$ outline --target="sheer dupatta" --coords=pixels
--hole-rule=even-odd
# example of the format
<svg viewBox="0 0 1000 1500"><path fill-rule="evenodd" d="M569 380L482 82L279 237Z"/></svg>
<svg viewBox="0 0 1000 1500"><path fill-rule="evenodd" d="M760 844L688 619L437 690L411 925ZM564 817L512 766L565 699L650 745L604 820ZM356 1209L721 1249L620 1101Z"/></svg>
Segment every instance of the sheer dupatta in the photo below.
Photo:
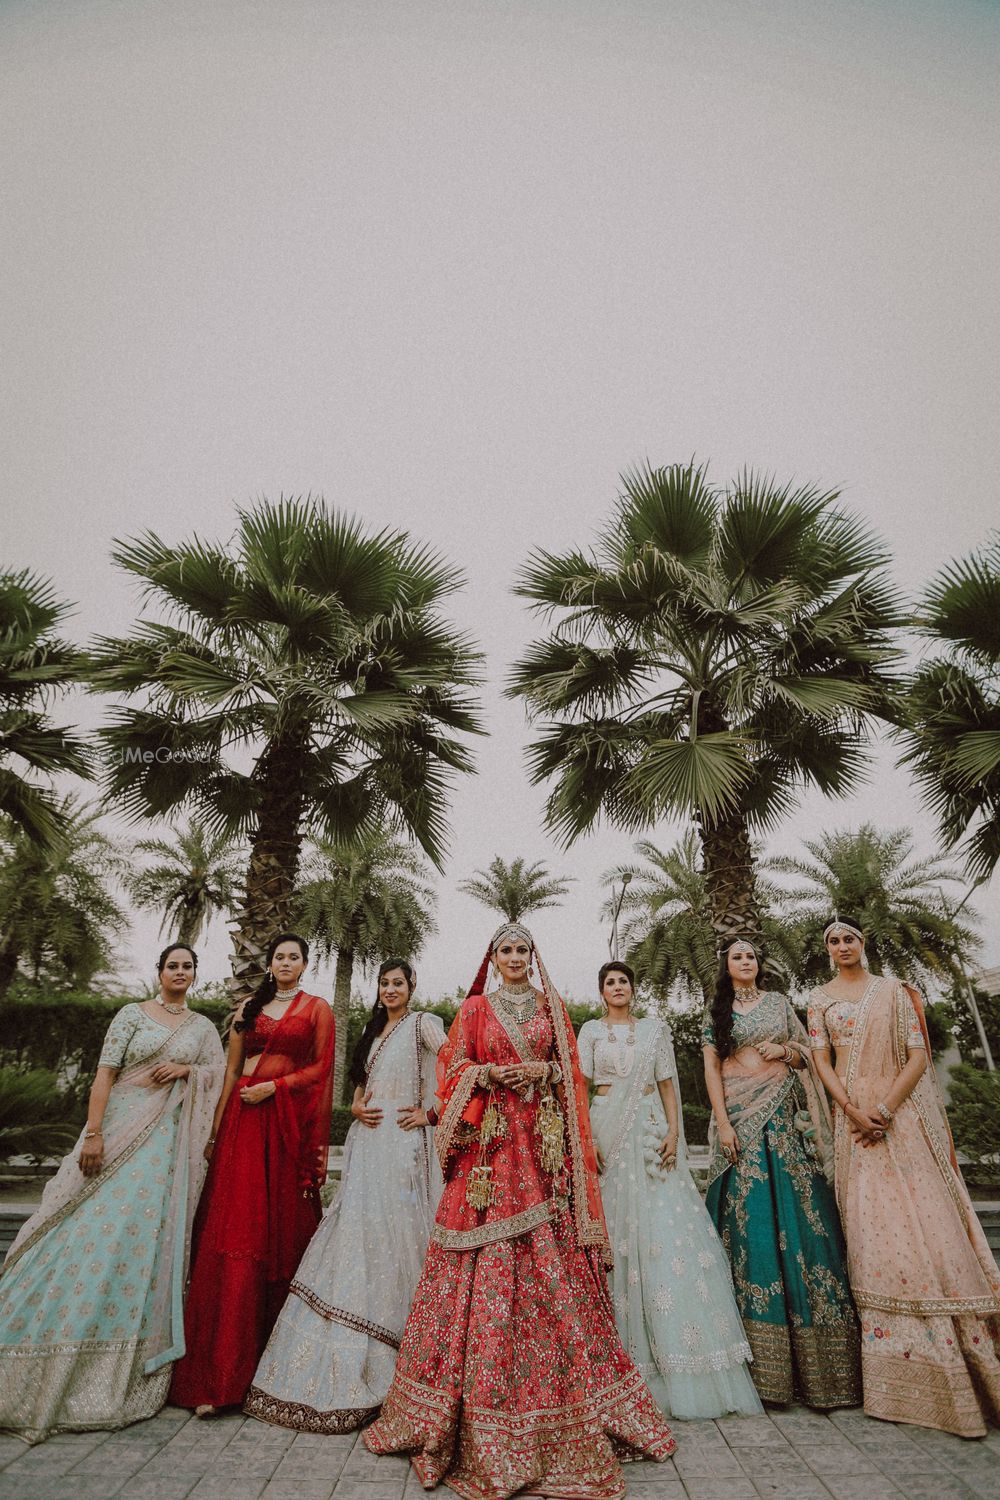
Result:
<svg viewBox="0 0 1000 1500"><path fill-rule="evenodd" d="M564 1003L553 985L539 953L535 948L544 998L553 1030L555 1058L561 1075L554 1091L562 1109L566 1133L565 1143L572 1189L572 1207L578 1243L599 1248L607 1258L610 1254L587 1104L587 1087L581 1071L574 1032ZM442 1107L434 1143L446 1175L450 1150L477 1132L485 1110L488 1062L481 1035L491 1009L483 993L492 959L489 949L437 1060L437 1095Z"/></svg>
<svg viewBox="0 0 1000 1500"><path fill-rule="evenodd" d="M275 1083L274 1101L284 1146L298 1165L300 1187L307 1193L326 1181L332 1099L332 1071L335 1025L330 1006L323 998L301 991L268 1039L255 1072L249 1076L247 1086L269 1080Z"/></svg>

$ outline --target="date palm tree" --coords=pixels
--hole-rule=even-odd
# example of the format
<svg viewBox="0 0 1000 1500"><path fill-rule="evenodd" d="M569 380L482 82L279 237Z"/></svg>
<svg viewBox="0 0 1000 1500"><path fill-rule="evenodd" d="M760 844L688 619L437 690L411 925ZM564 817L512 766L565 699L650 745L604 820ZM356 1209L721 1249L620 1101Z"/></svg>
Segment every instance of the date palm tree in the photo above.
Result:
<svg viewBox="0 0 1000 1500"><path fill-rule="evenodd" d="M82 742L72 731L54 724L47 710L54 698L81 678L82 655L57 633L70 608L57 599L49 582L27 570L0 572L0 812L34 843L52 846L68 832L60 816L65 805L49 786L52 776L67 771L88 778L92 770Z"/></svg>
<svg viewBox="0 0 1000 1500"><path fill-rule="evenodd" d="M230 912L237 899L240 882L238 856L227 833L211 833L196 819L162 839L139 840L134 846L134 852L153 859L156 863L134 871L127 883L133 902L139 909L162 912L160 935L193 946L215 914Z"/></svg>
<svg viewBox="0 0 1000 1500"><path fill-rule="evenodd" d="M309 498L260 503L252 510L239 510L235 535L225 547L199 539L171 545L152 534L115 545L114 558L164 610L168 619L143 619L129 637L100 639L93 653L92 687L141 699L139 706L118 707L102 732L110 760L104 790L134 820L192 811L210 832L245 839L250 849L233 958L236 998L249 992L262 975L262 954L270 937L291 920L302 841L307 832L342 844L382 826L412 835L437 863L445 850L447 794L453 774L471 770L471 756L459 736L479 730L474 703L466 691L477 679L479 654L440 614L440 604L462 584L458 571L401 532L367 533L359 522Z"/></svg>
<svg viewBox="0 0 1000 1500"><path fill-rule="evenodd" d="M954 845L964 838L969 877L987 878L1000 862L1000 535L978 553L948 565L927 587L916 623L921 632L938 646L938 652L915 673L908 693L908 748L903 761L912 767L948 843Z"/></svg>
<svg viewBox="0 0 1000 1500"><path fill-rule="evenodd" d="M17 974L60 987L85 986L112 963L116 936L128 927L127 916L112 892L124 873L118 848L98 828L99 812L67 797L54 805L55 825L61 831L54 845L40 844L24 829L9 824L0 828L0 995L6 993Z"/></svg>
<svg viewBox="0 0 1000 1500"><path fill-rule="evenodd" d="M979 941L972 929L955 918L942 892L942 884L960 879L945 857L916 858L910 829L879 829L867 822L855 830L825 832L817 839L804 841L805 857L778 856L770 860L767 867L790 882L780 898L786 920L799 934L802 957L800 975L802 983L819 984L831 976L822 940L823 926L838 913L861 921L866 934L866 950L871 968L911 981L942 980L949 984L955 980L955 962L968 963Z"/></svg>
<svg viewBox="0 0 1000 1500"><path fill-rule="evenodd" d="M458 883L458 890L472 897L510 922L519 921L530 912L560 906L573 880L567 877L553 877L543 862L528 865L522 857L515 857L509 864L497 855L486 870L475 871L472 877Z"/></svg>
<svg viewBox="0 0 1000 1500"><path fill-rule="evenodd" d="M691 465L631 472L595 552L535 553L525 565L516 591L555 622L550 634L534 643L513 669L508 692L523 698L541 728L529 752L532 780L553 784L547 807L548 826L568 844L594 827L600 817L637 834L667 816L692 817L701 843L710 916L717 939L762 932L750 835L781 818L805 784L842 796L856 786L866 766L866 732L871 720L890 713L896 651L890 637L901 616L884 571L885 550L864 526L836 506L837 494L783 486L748 471L722 494L709 484L706 470Z"/></svg>
<svg viewBox="0 0 1000 1500"><path fill-rule="evenodd" d="M414 846L382 830L375 830L348 844L318 840L306 862L305 877L297 892L296 922L304 935L314 944L319 955L329 959L336 953L333 1011L335 1020L334 1101L342 1103L351 990L356 965L366 969L390 956L414 958L435 930L433 915L436 899L428 880L427 866Z"/></svg>

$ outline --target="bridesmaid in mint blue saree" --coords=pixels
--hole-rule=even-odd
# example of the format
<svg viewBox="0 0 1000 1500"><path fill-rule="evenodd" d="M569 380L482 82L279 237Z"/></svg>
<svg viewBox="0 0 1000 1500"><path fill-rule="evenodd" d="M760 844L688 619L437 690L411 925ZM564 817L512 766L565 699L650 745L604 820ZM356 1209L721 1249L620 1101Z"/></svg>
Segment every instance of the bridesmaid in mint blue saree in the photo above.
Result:
<svg viewBox="0 0 1000 1500"><path fill-rule="evenodd" d="M753 1356L752 1375L762 1400L782 1404L797 1400L819 1409L859 1405L861 1396L859 1327L847 1279L845 1246L832 1186L832 1139L826 1102L812 1077L808 1037L786 996L756 989L759 960L753 945L740 938L723 950L714 1001L706 1014L703 1030L706 1081L714 1115L709 1139L711 1158L706 1206L731 1258L736 1296Z"/></svg>
<svg viewBox="0 0 1000 1500"><path fill-rule="evenodd" d="M21 1229L0 1276L0 1427L34 1444L54 1432L116 1429L154 1415L166 1400L172 1364L184 1351L183 1296L192 1221L206 1167L204 1152L224 1071L221 1041L209 1018L188 1010L185 997L195 973L196 955L185 945L172 945L159 957L159 990L152 1000L124 1005L113 1018L103 1044L83 1134L45 1190L40 1207Z"/></svg>

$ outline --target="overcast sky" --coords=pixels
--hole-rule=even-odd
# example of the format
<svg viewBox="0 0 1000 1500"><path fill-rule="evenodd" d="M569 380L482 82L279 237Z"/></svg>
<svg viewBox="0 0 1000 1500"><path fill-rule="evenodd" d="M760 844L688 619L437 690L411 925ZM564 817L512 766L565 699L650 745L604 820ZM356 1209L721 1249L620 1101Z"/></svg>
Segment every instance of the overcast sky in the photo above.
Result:
<svg viewBox="0 0 1000 1500"><path fill-rule="evenodd" d="M404 526L465 566L470 583L451 613L488 648L488 739L478 747L479 774L455 792L453 854L440 888L439 932L419 966L427 996L469 983L494 921L454 884L497 854L541 860L576 879L568 905L533 924L557 984L584 999L608 947L599 918L601 872L629 854L628 840L605 830L564 854L540 831L543 794L526 784L523 711L500 697L505 671L534 630L510 589L527 550L589 543L611 509L620 471L640 461L708 460L719 482L746 464L835 487L891 544L899 583L913 591L947 559L977 546L996 522L1000 5L962 0L768 0L278 0L2 0L0 16L3 355L0 427L9 516L0 566L32 566L77 604L75 636L129 629L137 598L107 557L111 538L153 528L169 539L229 536L236 503L311 491L379 526ZM770 843L785 852L825 827L910 823L924 852L934 849L933 826L888 753L867 790L847 804L809 796ZM157 922L141 919L122 948L122 977L149 969ZM988 961L999 961L997 882L980 902ZM227 937L220 924L203 947L206 978L226 972Z"/></svg>

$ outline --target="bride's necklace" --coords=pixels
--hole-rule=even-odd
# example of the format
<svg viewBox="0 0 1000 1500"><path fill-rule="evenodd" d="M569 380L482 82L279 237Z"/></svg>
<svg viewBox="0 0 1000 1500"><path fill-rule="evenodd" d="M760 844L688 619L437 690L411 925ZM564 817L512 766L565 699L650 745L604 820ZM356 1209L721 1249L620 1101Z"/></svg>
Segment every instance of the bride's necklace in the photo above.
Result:
<svg viewBox="0 0 1000 1500"><path fill-rule="evenodd" d="M164 1000L161 993L157 992L153 999L168 1013L175 1016L183 1014L187 1009L186 1000L179 1003L169 1002Z"/></svg>
<svg viewBox="0 0 1000 1500"><path fill-rule="evenodd" d="M494 993L493 998L509 1017L521 1025L527 1023L535 1013L537 1005L534 989L529 983L515 986L504 984Z"/></svg>
<svg viewBox="0 0 1000 1500"><path fill-rule="evenodd" d="M734 986L734 1007L751 1008L762 996L755 983L749 986Z"/></svg>
<svg viewBox="0 0 1000 1500"><path fill-rule="evenodd" d="M615 1047L616 1053L614 1064L616 1074L621 1077L626 1077L630 1074L632 1066L632 1056L628 1050L635 1047L635 1018L629 1013L627 1021L612 1023L609 1015L604 1020L608 1035L609 1043ZM625 1040L624 1050L621 1039L615 1032L615 1026L628 1025L628 1034Z"/></svg>

